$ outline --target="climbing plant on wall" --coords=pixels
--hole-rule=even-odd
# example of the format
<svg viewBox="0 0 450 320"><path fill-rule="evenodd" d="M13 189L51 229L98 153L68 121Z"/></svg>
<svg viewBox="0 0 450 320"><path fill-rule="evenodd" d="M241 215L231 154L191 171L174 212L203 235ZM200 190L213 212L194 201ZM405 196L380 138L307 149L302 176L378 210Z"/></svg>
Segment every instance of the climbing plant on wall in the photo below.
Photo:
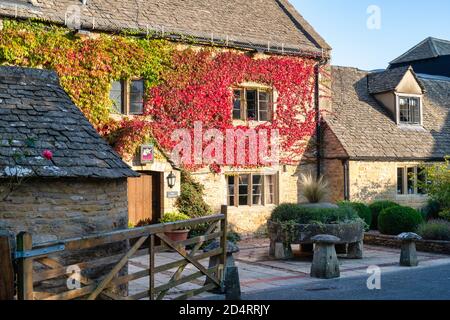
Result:
<svg viewBox="0 0 450 320"><path fill-rule="evenodd" d="M312 105L314 85L314 61L295 57L272 57L256 59L247 54L235 51L223 51L214 48L195 50L191 48L181 49L164 40L139 38L129 35L96 35L92 37L81 37L65 28L32 21L26 22L4 21L0 37L0 61L7 64L54 69L61 79L61 84L76 104L97 129L126 160L131 159L137 148L144 141L152 140L166 152L171 152L175 142L171 140L171 133L176 129L184 128L192 130L195 121L201 121L204 129L213 128L223 132L234 127L231 117L232 109L232 87L244 82L253 82L271 87L277 92L276 110L272 122L258 123L255 130L278 129L281 140L283 162L295 161L305 148L304 141L314 133L316 113ZM112 80L142 76L146 81L145 113L141 116L126 117L116 121L110 117L112 101L108 98ZM251 125L244 123L237 128L245 130ZM232 162L227 165L238 165Z"/></svg>

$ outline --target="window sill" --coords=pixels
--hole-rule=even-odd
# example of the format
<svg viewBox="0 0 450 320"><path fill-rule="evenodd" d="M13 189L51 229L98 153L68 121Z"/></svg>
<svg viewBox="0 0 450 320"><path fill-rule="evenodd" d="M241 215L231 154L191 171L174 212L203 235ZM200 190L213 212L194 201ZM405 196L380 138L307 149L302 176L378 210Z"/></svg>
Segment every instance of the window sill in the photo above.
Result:
<svg viewBox="0 0 450 320"><path fill-rule="evenodd" d="M265 124L270 124L273 122L271 121L265 121L247 120L241 120L233 119L233 124L234 126L245 125L249 124L251 128L251 126L257 126Z"/></svg>
<svg viewBox="0 0 450 320"><path fill-rule="evenodd" d="M425 132L426 131L422 125L418 124L405 124L401 123L399 124L398 125L399 129L407 131Z"/></svg>
<svg viewBox="0 0 450 320"><path fill-rule="evenodd" d="M396 197L398 199L404 199L411 198L420 199L424 199L428 198L428 195L424 194L397 194Z"/></svg>
<svg viewBox="0 0 450 320"><path fill-rule="evenodd" d="M232 206L228 206L229 208L233 208L237 209L244 208L248 209L251 208L262 208L273 207L277 205L275 204L268 204L264 205L248 205Z"/></svg>

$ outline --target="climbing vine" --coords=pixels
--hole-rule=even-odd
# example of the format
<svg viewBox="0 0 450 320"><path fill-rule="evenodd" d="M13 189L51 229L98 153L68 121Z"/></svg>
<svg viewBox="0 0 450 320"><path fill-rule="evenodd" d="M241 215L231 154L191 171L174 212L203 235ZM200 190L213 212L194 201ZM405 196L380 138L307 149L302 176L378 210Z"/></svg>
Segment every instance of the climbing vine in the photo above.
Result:
<svg viewBox="0 0 450 320"><path fill-rule="evenodd" d="M176 48L173 44L164 40L140 38L128 35L97 35L90 37L80 36L65 28L31 21L26 22L4 21L0 37L0 61L7 64L54 69L61 79L61 84L76 104L97 129L125 159L130 160L143 141L151 141L167 153L171 151L175 143L171 138L171 133L176 129L184 128L193 131L194 121L201 121L204 130L213 128L221 132L234 128L232 118L232 87L245 82L252 82L272 87L277 93L276 109L272 122L252 124L255 131L277 129L280 136L283 163L294 161L305 151L305 141L314 133L316 114L312 104L314 85L314 61L295 57L273 57L256 59L246 54L234 51L221 51L213 48L197 50ZM112 81L132 77L143 77L146 81L145 113L141 116L125 117L119 120L110 116L112 105L109 95ZM245 130L251 127L249 123L244 123L236 128ZM220 165L208 164L216 172L220 172ZM226 163L233 166L237 163Z"/></svg>

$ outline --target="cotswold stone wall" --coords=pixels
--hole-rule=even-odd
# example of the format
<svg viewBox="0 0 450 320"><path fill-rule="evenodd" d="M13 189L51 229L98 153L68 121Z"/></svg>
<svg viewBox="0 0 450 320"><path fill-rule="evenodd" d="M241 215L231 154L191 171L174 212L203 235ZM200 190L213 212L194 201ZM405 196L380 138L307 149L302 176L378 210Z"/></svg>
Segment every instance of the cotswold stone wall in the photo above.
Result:
<svg viewBox="0 0 450 320"><path fill-rule="evenodd" d="M0 230L5 229L17 234L22 231L26 231L32 234L34 244L45 242L84 236L121 229L126 229L128 224L127 179L114 180L34 179L36 180L26 181L4 201L0 201ZM124 253L129 245L124 241L83 250L59 253L55 256L62 264L66 266L96 259ZM66 279L62 277L35 284L36 290L55 293L67 290ZM112 265L104 266L100 266L84 271L84 275L91 279L99 279L111 270ZM114 287L112 291L123 295L127 293L127 286ZM128 271L126 266L118 273L123 276ZM5 182L0 180L0 190L5 187ZM42 268L39 264L35 263L35 270Z"/></svg>
<svg viewBox="0 0 450 320"><path fill-rule="evenodd" d="M299 178L301 173L306 173L310 171L315 174L315 163L304 163L299 166L288 165L277 167L272 169L238 170L233 171L233 173L245 173L254 172L277 174L278 178L279 190L278 195L279 203L298 203L306 201L301 195L301 188ZM257 235L266 234L267 230L266 223L276 205L268 205L264 206L250 206L228 207L228 220L230 228L234 231L244 235ZM204 185L205 189L205 194L204 199L212 208L216 213L220 212L221 205L227 204L227 187L226 174L214 174L206 170L202 170L194 174L195 179Z"/></svg>
<svg viewBox="0 0 450 320"><path fill-rule="evenodd" d="M90 235L91 234L127 228L128 220L127 195L127 186L126 179L118 180L87 180L53 179L40 180L34 179L25 182L4 201L0 201L0 229L6 229L15 233L26 231L32 233L34 242L53 241L53 240ZM6 182L0 180L0 190L5 187Z"/></svg>
<svg viewBox="0 0 450 320"><path fill-rule="evenodd" d="M426 203L428 198L422 195L397 195L397 169L399 166L418 165L418 163L410 162L387 162L365 161L350 161L349 171L350 173L350 199L353 201L371 202L375 200L391 200L403 205L419 208L423 207Z"/></svg>

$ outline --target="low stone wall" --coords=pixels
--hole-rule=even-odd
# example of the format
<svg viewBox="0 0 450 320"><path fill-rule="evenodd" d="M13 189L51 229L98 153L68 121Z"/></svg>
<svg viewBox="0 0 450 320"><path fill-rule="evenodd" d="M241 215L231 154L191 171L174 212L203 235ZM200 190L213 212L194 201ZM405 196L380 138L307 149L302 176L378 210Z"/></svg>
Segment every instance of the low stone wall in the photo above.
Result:
<svg viewBox="0 0 450 320"><path fill-rule="evenodd" d="M395 238L397 236L384 235L374 232L367 232L364 237L364 244L389 247L396 248L400 248L402 242ZM435 253L450 254L450 241L437 241L425 240L421 240L416 242L416 247L418 251Z"/></svg>
<svg viewBox="0 0 450 320"><path fill-rule="evenodd" d="M127 193L127 179L111 180L81 179L28 179L4 201L0 201L0 230L6 230L15 234L24 231L32 234L34 244L45 242L85 236L127 228L128 216ZM66 252L55 255L63 265L70 265L82 262L124 253L129 245L125 241L85 250ZM36 286L38 291L51 292L55 293L67 290L65 276L41 282ZM113 264L89 269L82 274L91 279L98 279L111 270ZM128 291L126 286L121 286L113 290L118 293L124 294ZM128 271L126 267L121 270L119 274L124 274ZM0 180L0 189L5 186L5 182ZM35 271L43 267L35 263Z"/></svg>

